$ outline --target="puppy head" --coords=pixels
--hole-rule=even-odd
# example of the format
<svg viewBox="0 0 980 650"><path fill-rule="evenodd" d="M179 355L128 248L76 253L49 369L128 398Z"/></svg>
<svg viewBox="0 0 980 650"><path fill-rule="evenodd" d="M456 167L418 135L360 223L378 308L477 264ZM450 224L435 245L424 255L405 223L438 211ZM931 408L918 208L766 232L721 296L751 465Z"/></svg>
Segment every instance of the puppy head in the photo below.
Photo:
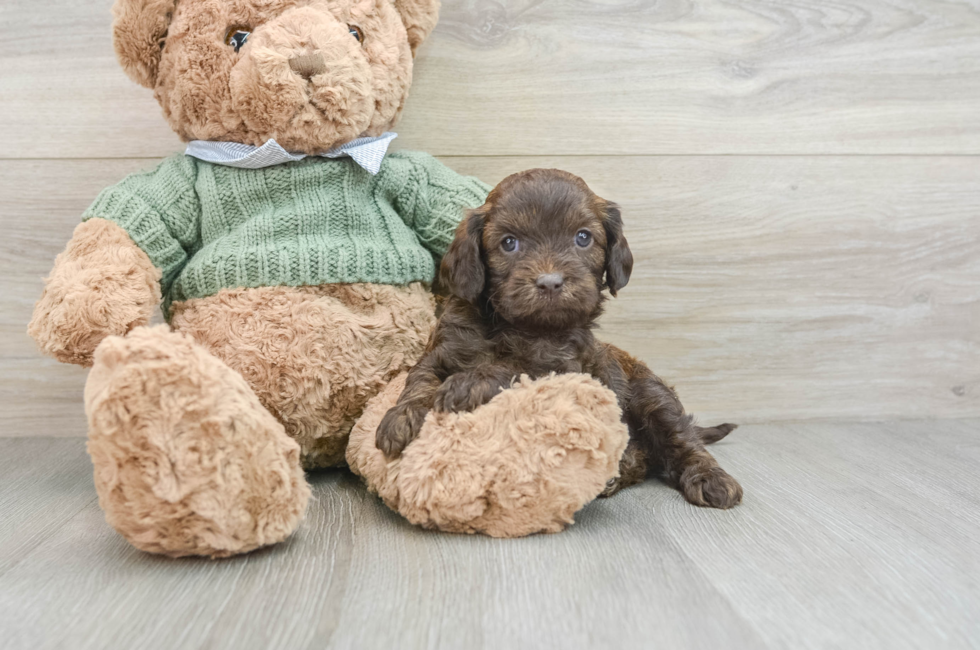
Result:
<svg viewBox="0 0 980 650"><path fill-rule="evenodd" d="M533 169L507 177L491 192L485 204L469 213L457 230L455 239L443 260L441 271L442 282L457 296L470 302L486 298L497 314L510 323L532 327L558 329L586 324L598 314L604 287L614 296L629 281L633 259L623 232L619 208L615 204L596 196L579 177L559 170Z"/></svg>

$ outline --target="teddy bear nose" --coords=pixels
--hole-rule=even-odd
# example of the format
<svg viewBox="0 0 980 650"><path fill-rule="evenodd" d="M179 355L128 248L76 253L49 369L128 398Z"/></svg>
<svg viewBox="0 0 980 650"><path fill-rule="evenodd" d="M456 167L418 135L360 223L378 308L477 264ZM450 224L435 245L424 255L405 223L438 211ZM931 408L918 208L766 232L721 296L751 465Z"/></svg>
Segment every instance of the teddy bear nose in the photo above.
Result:
<svg viewBox="0 0 980 650"><path fill-rule="evenodd" d="M563 284L563 275L560 273L546 273L538 276L536 280L536 284L539 289L550 292L556 292L562 288Z"/></svg>
<svg viewBox="0 0 980 650"><path fill-rule="evenodd" d="M303 78L308 80L317 75L323 73L326 69L326 65L322 54L318 52L309 54L305 54L293 57L289 59L289 66L291 70Z"/></svg>

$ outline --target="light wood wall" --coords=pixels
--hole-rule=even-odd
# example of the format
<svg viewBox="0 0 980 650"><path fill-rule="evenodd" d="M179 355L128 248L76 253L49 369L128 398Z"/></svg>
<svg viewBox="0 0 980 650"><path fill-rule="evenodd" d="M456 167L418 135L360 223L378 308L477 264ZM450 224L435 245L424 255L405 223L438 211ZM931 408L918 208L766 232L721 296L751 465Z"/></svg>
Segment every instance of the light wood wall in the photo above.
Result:
<svg viewBox="0 0 980 650"><path fill-rule="evenodd" d="M766 2L684 1L445 0L441 23L417 59L416 80L396 145L429 151L459 171L493 182L524 167L561 167L583 176L597 192L620 203L637 263L634 278L609 309L600 335L640 355L677 387L689 408L707 420L869 419L980 416L980 6L975 1L901 0ZM163 120L150 92L128 81L114 60L109 33L111 0L4 0L0 14L0 435L84 435L81 395L85 371L41 358L24 332L43 277L97 191L183 147Z"/></svg>

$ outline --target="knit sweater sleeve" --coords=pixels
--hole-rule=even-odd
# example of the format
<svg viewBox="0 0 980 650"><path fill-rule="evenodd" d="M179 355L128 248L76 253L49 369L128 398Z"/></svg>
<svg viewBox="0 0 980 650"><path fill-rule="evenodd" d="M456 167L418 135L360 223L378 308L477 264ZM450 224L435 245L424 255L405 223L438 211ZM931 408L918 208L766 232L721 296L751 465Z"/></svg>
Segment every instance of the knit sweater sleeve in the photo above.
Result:
<svg viewBox="0 0 980 650"><path fill-rule="evenodd" d="M194 159L184 155L176 155L164 160L154 170L130 175L119 183L103 190L83 215L83 219L100 218L111 221L122 227L162 272L161 288L164 296L168 295L170 287L194 250L199 245L201 208L195 189L196 167Z"/></svg>
<svg viewBox="0 0 980 650"><path fill-rule="evenodd" d="M463 217L467 209L482 206L492 187L474 177L458 174L428 154L420 152L401 151L390 155L410 163L410 178L403 188L396 206L400 215L419 238L420 242L439 259L444 255L454 235L456 227Z"/></svg>

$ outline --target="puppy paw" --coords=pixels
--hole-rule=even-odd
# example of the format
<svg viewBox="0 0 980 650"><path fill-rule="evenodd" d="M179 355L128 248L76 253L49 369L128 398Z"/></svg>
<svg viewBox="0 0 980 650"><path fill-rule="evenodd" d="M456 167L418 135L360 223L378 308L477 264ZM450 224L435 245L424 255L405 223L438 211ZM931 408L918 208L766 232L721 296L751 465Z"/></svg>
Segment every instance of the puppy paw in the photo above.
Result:
<svg viewBox="0 0 980 650"><path fill-rule="evenodd" d="M402 404L391 408L386 414L378 427L376 434L376 445L388 460L398 458L404 449L417 437L426 416L427 411Z"/></svg>
<svg viewBox="0 0 980 650"><path fill-rule="evenodd" d="M603 490L598 496L598 498L608 498L614 495L626 486L618 477L609 480Z"/></svg>
<svg viewBox="0 0 980 650"><path fill-rule="evenodd" d="M629 444L620 460L619 469L619 476L609 480L599 497L606 498L611 497L619 491L627 487L641 483L645 480L648 468L646 454L642 451L634 439Z"/></svg>
<svg viewBox="0 0 980 650"><path fill-rule="evenodd" d="M499 372L472 371L459 373L451 376L440 386L435 395L433 410L441 412L469 412L487 403L510 383L511 377L509 373Z"/></svg>
<svg viewBox="0 0 980 650"><path fill-rule="evenodd" d="M699 506L726 509L736 506L741 502L743 493L742 489L738 482L720 467L713 467L707 470L686 470L680 480L680 487L686 499L691 503Z"/></svg>

